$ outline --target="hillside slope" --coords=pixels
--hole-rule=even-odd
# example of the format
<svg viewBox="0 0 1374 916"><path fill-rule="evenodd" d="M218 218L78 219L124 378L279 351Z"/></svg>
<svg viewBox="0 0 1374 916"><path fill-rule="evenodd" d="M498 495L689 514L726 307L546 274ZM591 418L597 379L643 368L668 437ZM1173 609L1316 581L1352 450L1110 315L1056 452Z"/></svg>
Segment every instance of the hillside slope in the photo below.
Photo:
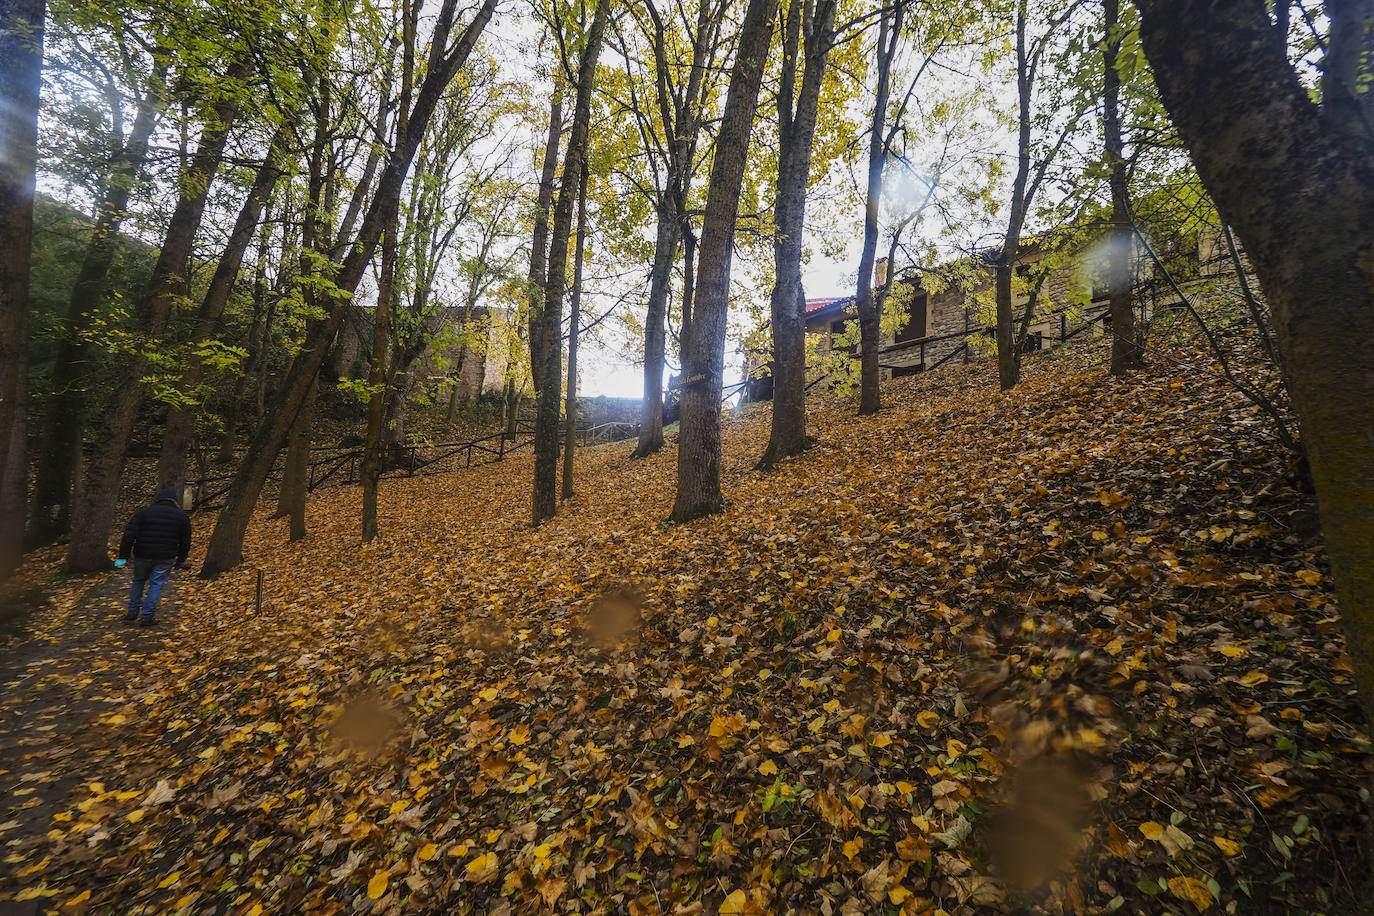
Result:
<svg viewBox="0 0 1374 916"><path fill-rule="evenodd" d="M81 909L244 913L300 911L703 913L1132 912L1342 912L1360 878L1353 869L1370 764L1308 497L1293 489L1254 412L1209 373L1162 365L1122 383L1104 375L1101 350L1085 348L1032 361L1021 389L998 395L986 363L903 380L885 390L887 410L859 420L847 402L814 403L815 449L766 475L750 470L768 435L766 407L725 424L725 515L668 527L676 452L629 463L630 442L578 452L578 497L541 530L529 528L530 459L383 487L382 539L357 546L358 494L333 492L312 503L310 538L288 545L283 522L258 519L246 547L249 564L216 582L178 581L182 620L128 682L122 711L73 741L93 750L67 758L89 776L48 834L14 846L4 887ZM252 616L257 569L267 586L262 616Z"/></svg>

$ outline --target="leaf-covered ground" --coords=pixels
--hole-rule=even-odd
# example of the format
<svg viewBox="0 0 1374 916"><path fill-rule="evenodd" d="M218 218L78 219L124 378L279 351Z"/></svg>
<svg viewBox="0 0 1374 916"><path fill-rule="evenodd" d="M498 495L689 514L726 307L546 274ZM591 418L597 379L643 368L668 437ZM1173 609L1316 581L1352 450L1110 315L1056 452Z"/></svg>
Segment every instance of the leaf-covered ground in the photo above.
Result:
<svg viewBox="0 0 1374 916"><path fill-rule="evenodd" d="M0 779L8 792L0 812L0 894L62 912L857 913L1346 912L1355 893L1370 763L1309 497L1297 491L1252 410L1209 374L1162 364L1124 383L1108 378L1094 347L1036 359L1013 395L998 395L986 364L895 382L879 417L856 420L850 403L815 402L816 449L766 475L750 470L768 434L766 407L726 424L725 515L668 527L676 452L629 463L630 442L579 452L579 496L541 530L528 527L529 459L384 487L381 540L357 546L358 494L338 491L312 503L310 538L288 545L284 523L260 518L248 537L248 564L216 582L176 581L179 614L143 652L115 620L122 581L56 583L27 643L9 648L0 716ZM39 683L74 698L64 718L30 700ZM267 585L262 615L252 615L257 569Z"/></svg>

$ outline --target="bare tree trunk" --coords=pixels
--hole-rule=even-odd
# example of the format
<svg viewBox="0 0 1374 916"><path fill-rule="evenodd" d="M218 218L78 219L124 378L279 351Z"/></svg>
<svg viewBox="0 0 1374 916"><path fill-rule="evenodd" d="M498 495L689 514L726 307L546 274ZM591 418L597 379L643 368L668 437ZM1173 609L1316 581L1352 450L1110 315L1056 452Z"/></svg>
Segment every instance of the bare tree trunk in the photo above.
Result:
<svg viewBox="0 0 1374 916"><path fill-rule="evenodd" d="M835 0L819 0L812 8L809 4L804 22L801 2L790 5L785 29L783 74L778 96L780 143L774 237L775 283L771 299L771 322L773 341L773 406L769 442L757 468L769 469L780 459L801 453L808 445L805 404L806 345L805 340L805 296L801 275L806 199L821 86L833 37ZM800 36L804 30L806 41L801 50L805 69L794 113L793 100Z"/></svg>
<svg viewBox="0 0 1374 916"><path fill-rule="evenodd" d="M384 462L384 430L390 386L390 375L387 365L391 344L390 326L397 253L397 212L388 213L388 224L381 244L382 252L368 384L370 395L368 403L366 446L360 474L363 496L361 540L365 544L378 536L377 518L378 488Z"/></svg>
<svg viewBox="0 0 1374 916"><path fill-rule="evenodd" d="M609 11L609 0L598 0L579 67L574 114L554 217L542 320L543 334L547 347L540 390L534 444L533 521L536 525L556 514L559 452L558 430L562 388L562 355L561 340L562 298L567 283L566 272L568 246L578 182L574 177L580 175L584 162L596 68Z"/></svg>
<svg viewBox="0 0 1374 916"><path fill-rule="evenodd" d="M1013 182L1007 230L997 260L995 274L996 332L1000 389L1005 391L1014 387L1019 381L1022 362L1022 348L1038 295L1038 285L1030 296L1018 331L1014 309L1014 276L1026 217L1055 157L1076 128L1082 109L1060 124L1058 139L1051 148L1032 157L1032 109L1037 76L1049 38L1066 22L1076 5L1065 5L1053 22L1045 23L1040 37L1028 40L1027 31L1031 18L1027 0L1018 0L1015 17L1015 49L1017 73L1018 121L1016 171Z"/></svg>
<svg viewBox="0 0 1374 916"><path fill-rule="evenodd" d="M863 245L857 281L856 304L860 329L860 416L876 413L880 408L878 349L880 341L880 319L874 301L873 288L884 165L887 153L886 134L886 111L889 99L892 62L900 41L905 7L904 0L896 0L892 9L884 9L881 15L877 48L878 60L877 84L870 128L869 156Z"/></svg>
<svg viewBox="0 0 1374 916"><path fill-rule="evenodd" d="M689 347L683 367L681 431L679 437L676 501L670 517L674 522L684 522L722 511L725 506L720 484L720 407L732 253L740 194L764 65L767 57L778 0L749 0L740 32L738 48L716 144L701 240L699 291L693 309Z"/></svg>
<svg viewBox="0 0 1374 916"><path fill-rule="evenodd" d="M446 419L446 425L451 427L455 424L457 415L457 410L459 402L459 388L456 382L450 388L448 405ZM460 352L458 361L459 371L459 377L461 380L461 370L462 362L465 356L466 347L460 348Z"/></svg>
<svg viewBox="0 0 1374 916"><path fill-rule="evenodd" d="M136 114L127 140L113 159L97 209L89 242L69 300L66 320L51 375L58 386L48 407L33 502L31 540L34 544L48 544L69 531L71 505L85 417L88 408L85 387L86 347L82 334L104 298L106 279L115 254L119 231L127 211L129 198L146 161L151 136L162 113L164 102L162 81L168 69L165 60L157 65Z"/></svg>
<svg viewBox="0 0 1374 916"><path fill-rule="evenodd" d="M697 237L686 226L683 235L683 267L682 322L679 337L679 366L685 366L689 347L689 340L696 289Z"/></svg>
<svg viewBox="0 0 1374 916"><path fill-rule="evenodd" d="M254 392L254 422L259 424L264 420L266 413L266 394L267 388L268 350L271 340L277 303L273 302L268 307L267 315L264 324L262 342L263 350L256 367L256 374Z"/></svg>
<svg viewBox="0 0 1374 916"><path fill-rule="evenodd" d="M659 207L654 259L651 271L645 326L644 399L639 438L631 458L643 458L658 452L663 446L663 377L666 349L666 327L672 265L676 253L679 217Z"/></svg>
<svg viewBox="0 0 1374 916"><path fill-rule="evenodd" d="M542 384L541 373L546 360L547 344L543 335L542 310L547 273L549 213L552 204L562 126L562 103L561 80L556 78L550 112L550 122L538 188L531 252L528 285L528 327L532 377L537 394Z"/></svg>
<svg viewBox="0 0 1374 916"><path fill-rule="evenodd" d="M397 354L393 358L390 393L388 398L386 419L383 426L384 440L384 461L396 466L405 457L408 438L406 428L406 421L408 413L408 401L414 380L412 369L413 360L406 359L405 354Z"/></svg>
<svg viewBox="0 0 1374 916"><path fill-rule="evenodd" d="M1251 260L1274 315L1276 334L1291 381L1291 399L1301 422L1355 679L1367 715L1374 719L1374 346L1374 257L1374 133L1339 85L1326 91L1317 104L1288 61L1285 44L1269 21L1263 4L1232 0L1139 0L1141 37L1166 105L1224 221L1234 229ZM1336 27L1354 28L1368 43L1374 4L1327 4L1341 15L1363 8L1362 19L1333 21L1328 57L1346 47L1336 40ZM1369 78L1369 56L1347 50L1356 61L1325 60L1322 72Z"/></svg>
<svg viewBox="0 0 1374 916"><path fill-rule="evenodd" d="M578 376L577 355L583 274L583 263L586 228L586 202L588 171L585 161L581 170L574 260L574 277L570 300L568 370L565 415L567 416L563 457L561 498L565 500L574 496L574 456L576 448L577 424L577 386Z"/></svg>
<svg viewBox="0 0 1374 916"><path fill-rule="evenodd" d="M224 424L224 435L214 460L216 464L224 465L232 460L237 440L237 432L248 378L256 374L265 360L273 309L266 304L265 252L260 254L259 261L253 283L253 318L247 343L248 359L235 380Z"/></svg>
<svg viewBox="0 0 1374 916"><path fill-rule="evenodd" d="M199 310L192 338L193 345L209 340L213 335L237 282L244 256L260 221L267 202L284 171L283 157L290 133L285 121L275 130L266 158L260 166L237 217ZM169 410L159 461L158 477L161 485L171 487L180 493L185 481L186 458L200 406L176 406ZM188 354L178 391L188 398L194 398L205 374L205 365L193 354Z"/></svg>
<svg viewBox="0 0 1374 916"><path fill-rule="evenodd" d="M665 23L653 0L646 0L644 6L653 23L651 38L657 72L655 83L659 121L665 126L663 142L657 145L666 172L663 190L659 191L656 209L657 229L645 326L644 394L639 439L631 458L645 458L663 448L664 402L663 375L666 359L666 338L672 268L679 241L691 233L686 206L694 174L696 142L701 132L701 98L704 91L707 59L714 55L721 31L719 17L710 0L699 0L695 32L691 39L691 65L686 85L674 89L669 78L671 53ZM684 264L686 286L691 284L690 252ZM684 328L689 316L690 291L684 301ZM643 131L646 145L653 133Z"/></svg>
<svg viewBox="0 0 1374 916"><path fill-rule="evenodd" d="M520 401L520 392L516 386L514 378L508 377L504 395L505 425L506 434L513 438L517 435L518 428Z"/></svg>
<svg viewBox="0 0 1374 916"><path fill-rule="evenodd" d="M494 10L497 0L485 0L452 48L448 44L456 13L457 0L443 0L430 44L430 60L408 121L410 127L388 158L354 244L350 246L335 283L342 294L330 302L326 317L314 326L282 384L278 410L261 424L240 465L210 540L200 576L211 580L241 562L243 540L257 498L296 416L307 397L346 312L347 306L377 248L385 212L398 204L405 177L440 98L465 63Z"/></svg>
<svg viewBox="0 0 1374 916"><path fill-rule="evenodd" d="M1110 301L1109 305L1112 334L1111 374L1120 377L1141 366L1141 356L1135 330L1131 268L1131 255L1134 249L1134 239L1120 118L1121 79L1117 63L1122 41L1118 0L1103 0L1105 35L1102 47L1104 70L1103 116L1105 156L1110 170L1109 180L1112 202L1111 227L1108 255Z"/></svg>
<svg viewBox="0 0 1374 916"><path fill-rule="evenodd" d="M319 384L317 379L311 387L306 400L293 426L283 472L282 485L275 517L290 517L290 528L289 539L293 542L304 538L307 534L306 511L309 489L309 471L313 426Z"/></svg>
<svg viewBox="0 0 1374 916"><path fill-rule="evenodd" d="M36 169L37 121L41 86L45 0L0 0L0 580L12 573L22 561L28 467L27 430L26 326Z"/></svg>
<svg viewBox="0 0 1374 916"><path fill-rule="evenodd" d="M1018 4L1016 24L1016 39L1018 102L1018 126L1017 169L1014 177L1008 224L995 269L996 336L1000 390L1010 390L1019 382L1021 359L1015 326L1013 278L1025 218L1029 203L1027 190L1031 171L1031 110L1033 79L1027 46L1027 8L1025 0Z"/></svg>
<svg viewBox="0 0 1374 916"><path fill-rule="evenodd" d="M212 184L223 157L226 141L240 107L239 82L250 71L247 62L234 62L225 77L230 89L212 109L186 173L182 176L181 193L173 211L145 297L147 312L145 322L146 348L156 345L163 337L174 306L185 293L188 262ZM143 379L153 364L146 349L133 359L129 380L119 392L110 411L73 512L73 527L66 555L67 570L74 572L100 571L109 567L108 542L118 504L119 485L142 399Z"/></svg>

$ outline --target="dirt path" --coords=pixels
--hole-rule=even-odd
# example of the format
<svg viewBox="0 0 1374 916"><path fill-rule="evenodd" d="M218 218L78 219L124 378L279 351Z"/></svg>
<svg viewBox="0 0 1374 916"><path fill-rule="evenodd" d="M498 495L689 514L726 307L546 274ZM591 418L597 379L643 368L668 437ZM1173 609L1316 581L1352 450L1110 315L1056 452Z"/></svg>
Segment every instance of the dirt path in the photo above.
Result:
<svg viewBox="0 0 1374 916"><path fill-rule="evenodd" d="M22 888L30 851L54 824L54 817L68 807L74 789L93 772L91 765L70 765L87 756L98 758L105 753L106 730L101 724L130 702L130 688L141 679L141 666L170 634L179 612L175 575L158 607L159 625L147 629L121 622L130 581L127 570L69 582L53 590L27 620L27 632L19 642L0 652L0 855L0 883L15 880ZM40 900L22 903L0 902L0 916L41 912ZM29 600L42 601L43 596L30 593Z"/></svg>

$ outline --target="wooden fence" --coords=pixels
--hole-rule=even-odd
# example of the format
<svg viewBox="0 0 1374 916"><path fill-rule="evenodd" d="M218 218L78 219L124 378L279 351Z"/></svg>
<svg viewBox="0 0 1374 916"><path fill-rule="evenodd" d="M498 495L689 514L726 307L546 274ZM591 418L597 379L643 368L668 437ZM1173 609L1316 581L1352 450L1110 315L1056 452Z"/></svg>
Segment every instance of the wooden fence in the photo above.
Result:
<svg viewBox="0 0 1374 916"><path fill-rule="evenodd" d="M381 477L412 477L473 467L502 461L508 456L533 446L533 423L523 420L516 423L514 431L500 432L476 439L458 442L408 445L393 455ZM339 486L359 483L365 449L359 448L341 452L328 448L316 448L311 451L329 451L337 453L309 462L307 470L307 491L312 492L326 486ZM212 509L222 504L232 485L234 474L201 477L192 483L194 510ZM638 424L607 423L577 430L578 444L584 447L621 440L638 435ZM280 458L269 475L269 482L281 483L285 462Z"/></svg>

